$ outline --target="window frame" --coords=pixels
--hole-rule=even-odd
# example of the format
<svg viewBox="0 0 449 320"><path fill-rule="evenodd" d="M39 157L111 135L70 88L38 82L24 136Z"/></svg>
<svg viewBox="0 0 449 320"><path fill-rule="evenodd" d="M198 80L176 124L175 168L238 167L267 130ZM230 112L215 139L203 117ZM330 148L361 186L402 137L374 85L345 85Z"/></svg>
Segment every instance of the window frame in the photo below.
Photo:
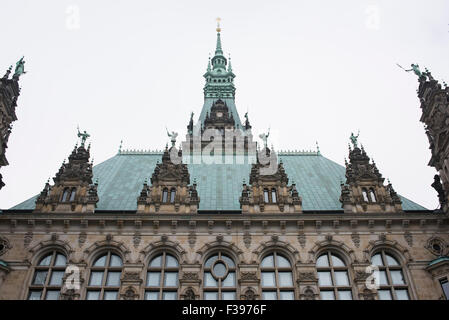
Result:
<svg viewBox="0 0 449 320"><path fill-rule="evenodd" d="M375 255L380 254L382 261L383 266L376 265L380 271L385 271L387 282L387 284L380 284L377 291L382 290L389 290L392 300L399 300L396 294L396 290L406 290L407 292L408 300L412 300L411 295L411 291L410 282L408 281L404 266L401 259L398 258L397 255L386 249L379 249L374 252L371 256L371 262ZM391 272L390 270L396 271L400 271L404 280L405 284L394 284L392 280ZM386 256L392 257L398 264L397 266L389 265ZM380 301L379 293L377 295Z"/></svg>
<svg viewBox="0 0 449 320"><path fill-rule="evenodd" d="M164 250L155 254L151 256L147 263L146 268L144 279L143 292L143 299L146 300L146 292L158 292L158 300L163 300L163 296L164 292L176 292L176 299L174 300L179 300L179 279L180 265L178 257L174 254L168 251ZM164 286L164 277L166 272L177 272L176 286ZM159 272L160 275L159 280L159 286L148 286L148 272ZM166 267L166 260L167 254L175 259L177 263L177 267ZM154 267L150 266L151 262L158 257L161 257L161 266Z"/></svg>
<svg viewBox="0 0 449 320"><path fill-rule="evenodd" d="M342 300L339 295L339 291L351 291L351 300L355 300L353 285L351 278L351 272L347 262L342 256L341 254L331 250L326 250L317 255L315 263L316 268L318 277L318 287L321 301L321 292L332 291L334 296L334 300ZM324 286L319 284L319 272L330 272L331 278L331 285ZM348 285L337 285L337 278L335 273L345 271L347 275L348 281ZM327 255L328 266L318 266L317 263L318 259L324 255ZM344 266L334 266L332 256L334 256L343 262Z"/></svg>
<svg viewBox="0 0 449 320"><path fill-rule="evenodd" d="M203 300L206 300L205 296L207 292L217 292L217 300L225 300L222 296L222 292L233 292L235 295L235 300L239 300L238 295L239 287L237 282L238 278L238 266L235 259L232 255L227 252L222 250L218 250L208 255L206 259L204 259L202 277L202 290ZM216 278L214 274L213 267L217 262L221 262L225 264L226 268L226 277ZM210 273L217 283L217 286L211 287L205 285L206 281L205 282L206 273ZM234 286L223 286L222 282L228 277L231 272L235 273L234 274ZM206 267L205 265L208 260L217 255L217 259L212 263L210 267ZM222 257L223 255L232 260L234 265L232 268Z"/></svg>
<svg viewBox="0 0 449 320"><path fill-rule="evenodd" d="M30 300L31 292L41 291L40 300L46 300L47 292L52 291L59 290L58 301L61 297L61 291L64 285L64 281L62 280L60 285L51 285L50 283L52 276L54 272L63 272L63 280L65 275L65 271L67 267L67 255L61 251L56 249L53 249L42 254L33 267L33 272L29 283L26 300ZM47 271L45 280L43 284L34 284L35 277L38 271ZM58 254L64 256L65 260L65 264L62 266L57 266L55 265ZM42 261L51 255L50 261L48 265L39 265Z"/></svg>
<svg viewBox="0 0 449 320"><path fill-rule="evenodd" d="M295 276L293 270L293 265L291 260L288 256L281 252L276 251L272 251L264 255L261 260L259 270L260 268L260 276L261 282L260 281L261 292L261 299L263 299L263 295L264 291L267 292L276 292L277 300L281 300L281 292L288 292L293 291L293 300L297 299L296 298L295 281ZM263 286L262 281L262 276L263 272L275 272L275 286L273 287ZM279 272L290 272L292 277L292 286L280 286ZM290 267L278 267L277 257L278 255L285 259L290 263ZM273 256L273 267L262 267L262 261L269 256Z"/></svg>
<svg viewBox="0 0 449 320"><path fill-rule="evenodd" d="M112 250L109 250L100 254L96 255L96 258L92 262L89 269L88 278L86 284L85 296L85 300L87 300L88 294L90 292L99 292L99 296L97 300L104 300L105 292L117 292L117 296L116 300L119 300L120 298L121 279L123 274L123 259L121 255L116 252ZM110 272L120 272L119 282L118 286L110 286L106 285L107 278ZM103 272L101 284L100 286L96 285L90 285L91 278L93 272L99 272ZM118 256L121 261L121 266L110 266L111 258L112 255ZM106 255L106 260L104 266L93 266L97 261Z"/></svg>

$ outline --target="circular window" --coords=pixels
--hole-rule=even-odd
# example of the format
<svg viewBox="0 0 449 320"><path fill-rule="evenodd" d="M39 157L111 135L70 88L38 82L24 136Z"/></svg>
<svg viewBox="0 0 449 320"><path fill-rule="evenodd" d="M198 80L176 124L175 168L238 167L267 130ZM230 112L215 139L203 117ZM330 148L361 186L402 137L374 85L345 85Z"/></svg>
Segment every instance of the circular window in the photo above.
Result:
<svg viewBox="0 0 449 320"><path fill-rule="evenodd" d="M434 243L432 247L434 251L439 252L441 251L441 248L439 244L435 243Z"/></svg>
<svg viewBox="0 0 449 320"><path fill-rule="evenodd" d="M223 260L217 260L214 264L212 268L212 273L215 279L223 279L227 274L228 268L226 264Z"/></svg>

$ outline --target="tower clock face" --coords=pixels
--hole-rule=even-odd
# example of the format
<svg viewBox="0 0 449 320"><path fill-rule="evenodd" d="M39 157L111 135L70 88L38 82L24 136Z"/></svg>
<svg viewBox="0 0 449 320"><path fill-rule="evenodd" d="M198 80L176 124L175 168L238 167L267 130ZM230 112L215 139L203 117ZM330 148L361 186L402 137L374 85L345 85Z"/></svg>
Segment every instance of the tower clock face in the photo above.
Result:
<svg viewBox="0 0 449 320"><path fill-rule="evenodd" d="M220 118L224 115L223 114L222 112L217 112L217 114L216 114L218 118Z"/></svg>

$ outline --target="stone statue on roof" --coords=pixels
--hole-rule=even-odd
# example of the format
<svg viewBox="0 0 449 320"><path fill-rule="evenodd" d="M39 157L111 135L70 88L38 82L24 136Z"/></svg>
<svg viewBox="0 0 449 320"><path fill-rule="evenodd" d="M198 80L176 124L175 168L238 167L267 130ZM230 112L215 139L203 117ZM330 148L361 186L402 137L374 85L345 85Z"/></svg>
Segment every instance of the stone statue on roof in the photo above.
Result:
<svg viewBox="0 0 449 320"><path fill-rule="evenodd" d="M357 136L355 136L351 131L351 135L350 138L352 145L353 143L354 148L357 148L359 133L360 135L360 131L359 130Z"/></svg>
<svg viewBox="0 0 449 320"><path fill-rule="evenodd" d="M170 137L171 139L172 147L174 147L176 143L176 139L178 135L179 134L173 131L170 133L166 127L167 134L169 138Z"/></svg>
<svg viewBox="0 0 449 320"><path fill-rule="evenodd" d="M25 61L22 59L24 59L24 55L16 64L15 72L13 76L13 77L17 77L17 78L21 76L21 75L27 73L24 70L24 65Z"/></svg>
<svg viewBox="0 0 449 320"><path fill-rule="evenodd" d="M78 133L77 135L80 139L81 137L81 147L84 147L85 142L88 137L90 137L90 135L85 131L82 133L80 132L79 127L78 125Z"/></svg>
<svg viewBox="0 0 449 320"><path fill-rule="evenodd" d="M265 149L267 148L267 140L269 136L270 132L270 129L269 129L267 134L263 133L258 136L263 140Z"/></svg>
<svg viewBox="0 0 449 320"><path fill-rule="evenodd" d="M411 69L408 70L402 67L401 65L397 64L400 68L407 72L409 72L413 71L419 78L423 75L420 69L418 64L411 64Z"/></svg>

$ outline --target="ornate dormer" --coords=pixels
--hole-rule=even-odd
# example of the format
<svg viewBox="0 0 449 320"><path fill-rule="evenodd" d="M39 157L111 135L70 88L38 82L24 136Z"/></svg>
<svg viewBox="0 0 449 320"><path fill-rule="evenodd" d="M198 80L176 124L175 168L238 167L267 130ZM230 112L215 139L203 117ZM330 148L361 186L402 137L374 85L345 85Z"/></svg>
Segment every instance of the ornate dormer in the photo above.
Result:
<svg viewBox="0 0 449 320"><path fill-rule="evenodd" d="M349 164L345 159L346 171L346 183L341 184L342 190L340 200L345 213L378 212L384 212L389 213L398 212L402 212L402 202L390 183L384 187L384 179L380 173L374 161L370 164L370 159L367 155L363 147L359 148L357 145L357 140L358 136L351 134L351 140L353 144L353 150L349 145Z"/></svg>
<svg viewBox="0 0 449 320"><path fill-rule="evenodd" d="M172 140L172 146L169 150L167 146L162 157L162 163L158 162L151 178L151 186L148 185L146 180L140 195L137 200L137 213L196 213L198 209L200 198L199 200L195 181L190 187L190 176L188 170L187 165L182 163L182 150L177 151ZM171 159L171 155L176 158L177 165Z"/></svg>
<svg viewBox="0 0 449 320"><path fill-rule="evenodd" d="M35 212L53 212L64 213L68 212L93 213L95 209L96 204L99 200L97 193L98 182L93 183L92 163L89 162L90 152L90 144L86 150L84 145L86 139L89 135L84 130L84 133L77 133L82 139L80 147L76 145L68 159L68 163L63 163L53 180L55 184L51 187L48 180L43 190L36 201L36 205Z"/></svg>
<svg viewBox="0 0 449 320"><path fill-rule="evenodd" d="M206 117L204 121L204 129L217 129L221 130L228 129L234 129L235 125L235 121L232 113L230 113L227 104L222 100L218 98L213 104L209 112L206 113Z"/></svg>
<svg viewBox="0 0 449 320"><path fill-rule="evenodd" d="M298 193L295 183L288 187L288 178L285 172L282 161L277 164L277 157L275 153L271 152L269 148L265 147L259 155L263 155L263 161L258 155L256 163L252 165L250 176L249 185L243 182L242 196L240 198L240 206L243 213L278 213L282 212L287 213L298 213L302 212L302 200Z"/></svg>

